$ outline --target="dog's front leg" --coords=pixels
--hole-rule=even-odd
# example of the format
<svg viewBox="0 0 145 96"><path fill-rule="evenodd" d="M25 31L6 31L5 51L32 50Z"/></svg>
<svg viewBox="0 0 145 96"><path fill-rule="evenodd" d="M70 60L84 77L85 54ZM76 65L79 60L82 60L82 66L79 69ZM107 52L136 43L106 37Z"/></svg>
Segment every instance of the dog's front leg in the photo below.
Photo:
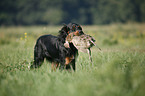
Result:
<svg viewBox="0 0 145 96"><path fill-rule="evenodd" d="M51 70L54 71L56 71L57 67L58 69L59 63L57 62L52 62L51 66Z"/></svg>

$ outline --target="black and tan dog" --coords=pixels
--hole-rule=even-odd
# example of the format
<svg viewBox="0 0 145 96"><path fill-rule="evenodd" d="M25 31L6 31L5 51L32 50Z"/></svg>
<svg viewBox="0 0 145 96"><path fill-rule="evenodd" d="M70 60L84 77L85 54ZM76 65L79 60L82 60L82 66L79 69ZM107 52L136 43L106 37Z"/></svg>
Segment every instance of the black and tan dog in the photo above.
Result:
<svg viewBox="0 0 145 96"><path fill-rule="evenodd" d="M59 34L58 36L48 35L44 35L38 38L38 39L35 46L34 51L34 60L33 65L30 66L31 69L40 67L42 64L45 58L52 63L52 70L55 70L60 64L60 67L58 68L65 69L63 68L69 69L73 68L71 69L75 70L75 61L77 60L75 60L78 54L78 51L72 43L69 43L70 48L66 48L64 45L66 38L69 33L74 33L74 35L78 36L82 34L83 34L83 33L82 29L80 25L75 23L71 23L67 25L64 25L60 31L59 30Z"/></svg>

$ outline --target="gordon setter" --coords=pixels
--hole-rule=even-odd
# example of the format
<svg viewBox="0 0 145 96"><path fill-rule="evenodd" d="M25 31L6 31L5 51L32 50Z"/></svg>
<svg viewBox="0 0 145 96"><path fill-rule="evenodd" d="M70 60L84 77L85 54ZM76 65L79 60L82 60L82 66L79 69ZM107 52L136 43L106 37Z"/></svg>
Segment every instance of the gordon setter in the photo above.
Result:
<svg viewBox="0 0 145 96"><path fill-rule="evenodd" d="M33 65L30 66L31 69L40 67L44 61L45 58L52 63L51 68L52 66L52 70L54 70L59 67L59 68L64 69L64 68L69 69L73 68L71 69L75 70L75 61L77 60L75 60L78 54L78 50L76 49L72 43L69 43L70 48L67 48L64 46L65 40L68 34L73 32L75 36L76 34L77 36L83 34L83 33L82 29L80 25L75 23L71 23L67 25L64 25L60 31L59 30L59 34L58 36L48 35L44 35L38 38L38 39L35 46L34 51L34 60Z"/></svg>

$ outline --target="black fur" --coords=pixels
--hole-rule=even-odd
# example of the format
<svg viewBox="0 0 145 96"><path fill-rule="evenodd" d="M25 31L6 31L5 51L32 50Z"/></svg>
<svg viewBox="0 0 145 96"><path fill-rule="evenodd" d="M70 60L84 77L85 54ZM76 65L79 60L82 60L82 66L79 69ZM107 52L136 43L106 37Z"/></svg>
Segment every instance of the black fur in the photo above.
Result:
<svg viewBox="0 0 145 96"><path fill-rule="evenodd" d="M66 69L70 69L72 65L73 70L75 70L75 59L78 54L78 51L71 42L69 45L70 45L70 48L66 48L64 47L65 39L69 32L73 32L72 28L71 30L71 25L75 25L75 23L71 24L69 24L69 26L64 25L64 27L59 31L59 35L58 36L48 35L44 35L38 38L38 39L35 46L34 51L34 61L33 65L31 65L30 69L35 68L37 68L41 66L45 58L49 61L53 63L53 62L58 63L60 64L60 68L62 68L63 70L64 66ZM72 63L67 65L66 64L66 68L65 65L65 58L68 57L72 57L72 56L74 57L70 63ZM77 30L79 29L74 29Z"/></svg>

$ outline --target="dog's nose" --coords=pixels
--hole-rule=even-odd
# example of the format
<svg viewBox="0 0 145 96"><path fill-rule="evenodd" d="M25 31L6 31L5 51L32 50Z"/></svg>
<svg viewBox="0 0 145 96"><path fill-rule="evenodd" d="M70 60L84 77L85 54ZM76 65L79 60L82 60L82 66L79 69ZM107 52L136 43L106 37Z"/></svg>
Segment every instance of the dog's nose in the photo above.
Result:
<svg viewBox="0 0 145 96"><path fill-rule="evenodd" d="M84 34L82 30L77 30L74 32L72 33L76 36L79 36L83 34Z"/></svg>

